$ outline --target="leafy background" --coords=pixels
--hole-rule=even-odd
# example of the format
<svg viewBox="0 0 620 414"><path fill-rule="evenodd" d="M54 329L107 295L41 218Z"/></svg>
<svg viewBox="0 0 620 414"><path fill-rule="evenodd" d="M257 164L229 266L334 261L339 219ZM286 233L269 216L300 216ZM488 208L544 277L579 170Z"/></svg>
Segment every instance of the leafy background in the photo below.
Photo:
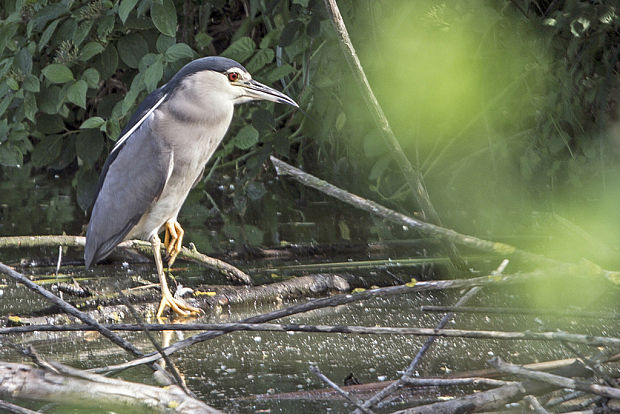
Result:
<svg viewBox="0 0 620 414"><path fill-rule="evenodd" d="M273 85L296 99L303 111L271 104L239 106L227 139L207 168L208 176L192 193L181 214L192 227L217 222L222 232L205 234L202 241L208 251L234 238L249 246L282 242L282 221L313 221L297 208L323 197L276 179L266 160L273 153L341 186L410 214L416 207L365 106L339 48L321 0L237 0L229 1L127 0L65 1L0 0L0 159L2 232L19 234L78 230L93 199L99 169L138 102L192 59L207 55L222 55L241 61L257 80ZM605 221L587 221L593 217L617 218L620 189L617 97L619 37L617 7L613 1L477 1L431 2L346 0L338 2L371 82L410 160L420 168L438 210L450 226L469 232L497 238L508 231L528 231L548 213L563 215L592 231L605 228ZM364 229L330 209L316 208L317 216L332 216L336 231L325 230L341 240L398 237L399 232L376 222ZM46 219L30 218L12 226L7 218L16 205L26 214L45 203ZM617 243L615 228L606 227L605 242ZM282 218L275 214L285 205L292 205Z"/></svg>

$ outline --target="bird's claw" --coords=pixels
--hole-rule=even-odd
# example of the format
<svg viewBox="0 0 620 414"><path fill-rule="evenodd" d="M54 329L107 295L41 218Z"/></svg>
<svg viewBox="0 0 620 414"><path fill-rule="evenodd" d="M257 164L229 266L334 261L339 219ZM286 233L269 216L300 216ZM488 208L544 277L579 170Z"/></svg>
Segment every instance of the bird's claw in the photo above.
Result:
<svg viewBox="0 0 620 414"><path fill-rule="evenodd" d="M169 221L165 223L165 228L164 243L165 249L168 255L168 268L170 269L180 251L181 251L184 231L178 222L176 221Z"/></svg>
<svg viewBox="0 0 620 414"><path fill-rule="evenodd" d="M202 309L194 307L188 304L182 299L177 299L172 296L169 291L162 293L162 298L158 310L156 317L160 319L162 315L166 308L170 308L173 312L179 316L188 317L186 316L197 315L203 313Z"/></svg>

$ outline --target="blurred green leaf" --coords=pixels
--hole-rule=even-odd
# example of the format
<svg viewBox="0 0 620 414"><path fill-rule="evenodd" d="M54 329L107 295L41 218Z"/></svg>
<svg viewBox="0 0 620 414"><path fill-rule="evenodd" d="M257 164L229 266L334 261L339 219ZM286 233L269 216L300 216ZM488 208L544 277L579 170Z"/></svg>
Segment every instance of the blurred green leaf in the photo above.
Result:
<svg viewBox="0 0 620 414"><path fill-rule="evenodd" d="M281 33L279 42L280 46L285 47L291 45L295 39L296 34L302 26L301 22L297 20L292 20L285 26Z"/></svg>
<svg viewBox="0 0 620 414"><path fill-rule="evenodd" d="M27 48L22 48L16 53L14 60L14 65L25 75L30 75L32 71L33 62L32 57L30 53Z"/></svg>
<svg viewBox="0 0 620 414"><path fill-rule="evenodd" d="M108 79L116 70L118 66L118 54L113 44L109 44L106 48L96 60L95 62L95 66L98 71L100 75L102 80Z"/></svg>
<svg viewBox="0 0 620 414"><path fill-rule="evenodd" d="M32 75L29 75L24 79L23 86L26 91L32 92L36 92L35 93L40 91L40 84L39 80L36 76Z"/></svg>
<svg viewBox="0 0 620 414"><path fill-rule="evenodd" d="M151 6L151 18L156 28L162 33L171 37L176 37L177 18L175 5L172 0L163 0L161 3L153 2Z"/></svg>
<svg viewBox="0 0 620 414"><path fill-rule="evenodd" d="M281 66L277 67L273 70L268 73L267 76L267 83L272 83L290 74L294 71L293 67L288 64L284 64Z"/></svg>
<svg viewBox="0 0 620 414"><path fill-rule="evenodd" d="M56 84L60 84L68 82L74 79L73 75L70 69L66 65L62 64L51 64L42 69L42 74L51 82Z"/></svg>
<svg viewBox="0 0 620 414"><path fill-rule="evenodd" d="M246 189L246 193L249 198L253 200L258 200L262 198L266 193L265 185L261 182L253 181L248 184L248 185Z"/></svg>
<svg viewBox="0 0 620 414"><path fill-rule="evenodd" d="M37 112L37 105L35 97L33 93L29 92L25 94L24 103L24 110L26 118L33 122L35 122L35 116Z"/></svg>
<svg viewBox="0 0 620 414"><path fill-rule="evenodd" d="M251 38L247 37L242 37L234 42L220 54L220 55L237 61L242 62L249 58L253 53L255 49L255 43Z"/></svg>
<svg viewBox="0 0 620 414"><path fill-rule="evenodd" d="M251 125L247 125L242 128L238 132L233 141L235 146L240 149L246 150L258 143L259 134L257 130Z"/></svg>
<svg viewBox="0 0 620 414"><path fill-rule="evenodd" d="M56 20L49 25L42 34L38 44L38 48L41 52L45 47L49 41L60 21Z"/></svg>

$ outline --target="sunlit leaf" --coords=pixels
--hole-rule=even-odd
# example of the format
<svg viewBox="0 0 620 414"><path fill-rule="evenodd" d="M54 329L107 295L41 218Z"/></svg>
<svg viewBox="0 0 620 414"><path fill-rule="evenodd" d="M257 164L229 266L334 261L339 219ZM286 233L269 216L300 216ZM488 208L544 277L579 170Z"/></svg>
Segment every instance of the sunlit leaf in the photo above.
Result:
<svg viewBox="0 0 620 414"><path fill-rule="evenodd" d="M248 149L255 145L258 141L259 135L258 131L251 125L247 125L242 128L238 132L234 139L234 145L238 148L244 150Z"/></svg>
<svg viewBox="0 0 620 414"><path fill-rule="evenodd" d="M247 37L242 37L234 42L226 49L220 55L241 62L242 62L249 58L253 53L255 49L255 43L251 38Z"/></svg>
<svg viewBox="0 0 620 414"><path fill-rule="evenodd" d="M66 65L62 64L51 64L42 69L43 75L52 83L60 84L68 82L74 79L73 75L70 69Z"/></svg>
<svg viewBox="0 0 620 414"><path fill-rule="evenodd" d="M86 108L86 95L88 87L87 82L83 80L79 80L73 84L68 88L67 93L67 100L81 107L82 108Z"/></svg>

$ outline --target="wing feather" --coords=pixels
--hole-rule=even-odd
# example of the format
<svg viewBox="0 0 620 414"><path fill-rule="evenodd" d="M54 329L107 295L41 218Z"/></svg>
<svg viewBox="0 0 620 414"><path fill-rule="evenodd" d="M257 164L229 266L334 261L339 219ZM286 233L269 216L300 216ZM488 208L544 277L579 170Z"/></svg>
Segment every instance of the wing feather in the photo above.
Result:
<svg viewBox="0 0 620 414"><path fill-rule="evenodd" d="M169 176L169 169L171 165L172 151L163 141L156 139L150 125L154 116L152 112L128 137L110 162L111 155L106 162L107 168L101 180L101 185L92 212L86 235L85 260L87 268L106 257L125 237L139 221L155 199L159 197Z"/></svg>

